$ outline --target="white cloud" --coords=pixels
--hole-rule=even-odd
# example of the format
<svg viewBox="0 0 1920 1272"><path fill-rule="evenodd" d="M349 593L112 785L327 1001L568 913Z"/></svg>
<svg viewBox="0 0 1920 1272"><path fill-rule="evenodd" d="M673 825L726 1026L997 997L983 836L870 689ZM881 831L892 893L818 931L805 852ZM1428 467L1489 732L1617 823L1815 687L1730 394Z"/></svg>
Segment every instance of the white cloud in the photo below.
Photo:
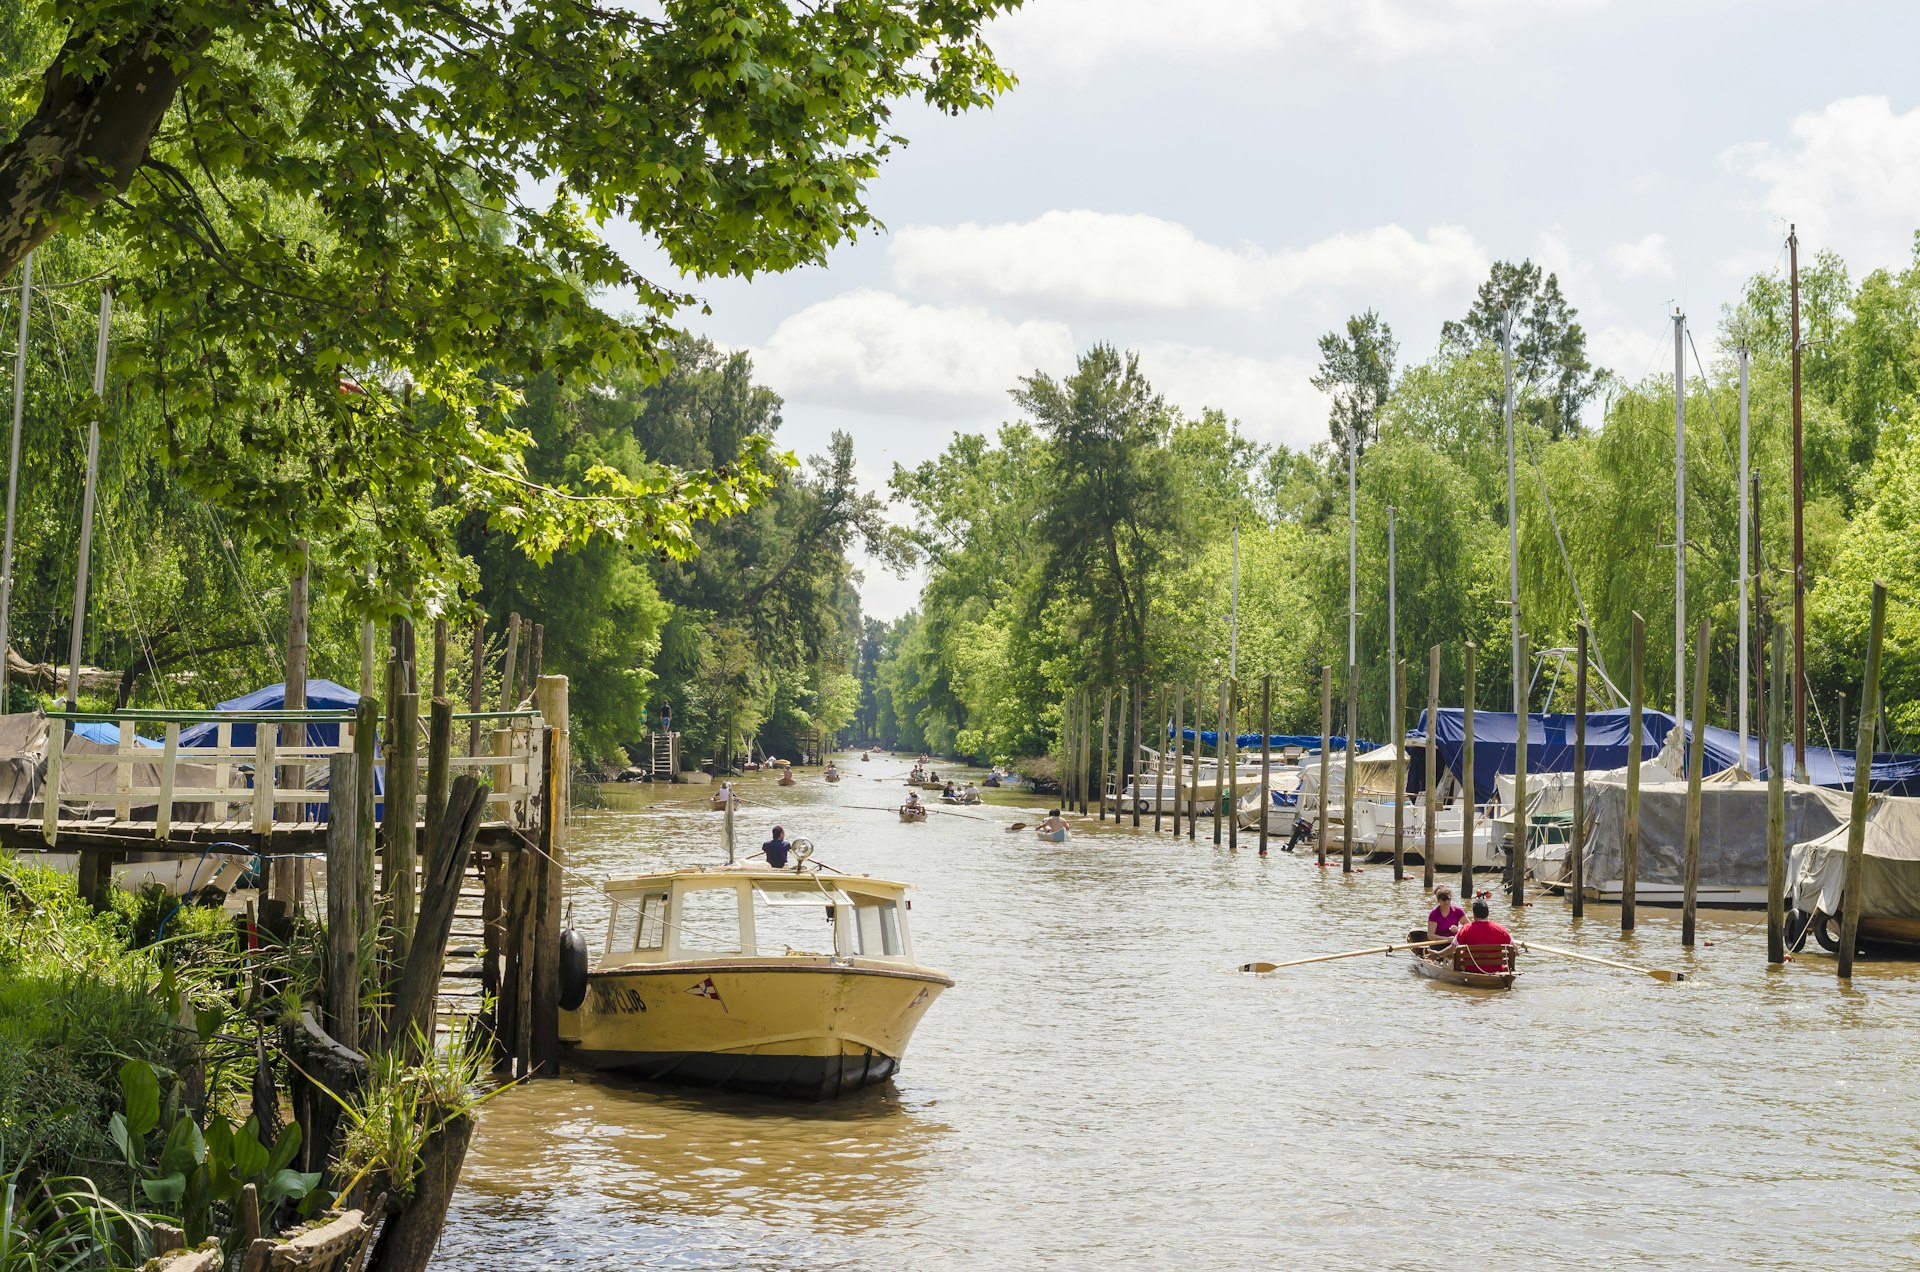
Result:
<svg viewBox="0 0 1920 1272"><path fill-rule="evenodd" d="M782 320L765 344L753 351L757 378L787 397L860 409L904 411L946 419L972 416L1001 401L1019 377L1039 369L1059 371L1070 367L1076 347L1066 325L1049 321L1014 322L977 308L918 305L888 293L860 289L810 306Z"/></svg>
<svg viewBox="0 0 1920 1272"><path fill-rule="evenodd" d="M1725 150L1721 160L1728 171L1757 185L1757 204L1781 220L1798 224L1804 251L1815 246L1837 250L1856 266L1900 265L1910 258L1920 193L1920 107L1898 115L1886 96L1865 96L1839 100L1793 118L1787 143L1751 142Z"/></svg>
<svg viewBox="0 0 1920 1272"><path fill-rule="evenodd" d="M1397 294L1426 297L1477 281L1487 268L1487 255L1464 229L1436 226L1421 237L1396 224L1328 237L1298 249L1269 252L1249 246L1227 247L1202 240L1183 224L1151 216L1079 209L1049 211L1028 222L905 227L892 237L888 257L897 286L977 299L1018 299L1097 311L1251 310L1274 299L1309 290L1370 292L1391 287Z"/></svg>
<svg viewBox="0 0 1920 1272"><path fill-rule="evenodd" d="M1143 344L1139 350L1142 371L1158 392L1185 413L1197 415L1204 408L1217 408L1239 420L1246 434L1264 442L1281 442L1299 449L1326 438L1327 400L1311 383L1312 365L1296 358L1264 360L1214 349L1168 342Z"/></svg>
<svg viewBox="0 0 1920 1272"><path fill-rule="evenodd" d="M1385 62L1462 44L1487 43L1500 31L1604 7L1606 0L1152 0L1048 0L1028 6L994 23L989 38L1016 69L1029 60L1080 73L1117 58L1145 57L1156 60L1205 60L1331 49Z"/></svg>
<svg viewBox="0 0 1920 1272"><path fill-rule="evenodd" d="M1617 244L1608 252L1609 259L1619 272L1628 277L1650 276L1667 277L1673 275L1673 265L1667 246L1666 235L1658 233L1650 233L1636 241Z"/></svg>

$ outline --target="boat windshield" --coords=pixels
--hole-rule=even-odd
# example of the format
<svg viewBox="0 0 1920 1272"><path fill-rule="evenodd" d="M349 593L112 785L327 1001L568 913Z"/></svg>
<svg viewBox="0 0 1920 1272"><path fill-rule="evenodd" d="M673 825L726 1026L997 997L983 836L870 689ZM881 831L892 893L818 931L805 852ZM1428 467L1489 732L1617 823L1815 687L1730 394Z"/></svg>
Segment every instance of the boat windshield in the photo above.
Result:
<svg viewBox="0 0 1920 1272"><path fill-rule="evenodd" d="M675 943L680 954L733 954L741 952L740 898L734 887L720 888L688 888L680 892L675 938Z"/></svg>
<svg viewBox="0 0 1920 1272"><path fill-rule="evenodd" d="M665 946L669 892L663 888L640 893L623 894L615 899L615 911L610 925L606 952L610 955L659 950Z"/></svg>

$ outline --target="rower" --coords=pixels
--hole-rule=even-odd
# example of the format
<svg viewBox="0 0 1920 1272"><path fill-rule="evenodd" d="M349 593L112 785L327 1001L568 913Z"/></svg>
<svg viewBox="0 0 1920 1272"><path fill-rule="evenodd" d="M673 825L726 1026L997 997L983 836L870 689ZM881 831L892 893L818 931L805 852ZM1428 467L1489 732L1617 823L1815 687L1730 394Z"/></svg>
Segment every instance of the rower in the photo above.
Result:
<svg viewBox="0 0 1920 1272"><path fill-rule="evenodd" d="M957 793L952 781L948 780L945 785L943 792L943 797L955 797Z"/></svg>
<svg viewBox="0 0 1920 1272"><path fill-rule="evenodd" d="M1489 918L1490 910L1486 899L1476 897L1472 903L1473 919L1454 934L1452 947L1460 951L1460 969L1473 972L1497 973L1508 971L1508 950L1514 940L1510 931Z"/></svg>
<svg viewBox="0 0 1920 1272"><path fill-rule="evenodd" d="M917 808L921 807L920 801L917 791L910 790L906 800L906 807L911 808Z"/></svg>
<svg viewBox="0 0 1920 1272"><path fill-rule="evenodd" d="M785 837L783 826L777 824L772 827L771 838L762 845L762 851L770 867L777 869L784 869L793 846Z"/></svg>
<svg viewBox="0 0 1920 1272"><path fill-rule="evenodd" d="M1434 888L1435 907L1429 914L1425 932L1410 931L1408 935L1409 943L1450 940L1466 920L1466 911L1454 902L1452 888L1444 883Z"/></svg>
<svg viewBox="0 0 1920 1272"><path fill-rule="evenodd" d="M1068 829L1068 825L1061 815L1060 809L1051 809L1047 818L1038 823L1036 830L1041 833L1050 833Z"/></svg>

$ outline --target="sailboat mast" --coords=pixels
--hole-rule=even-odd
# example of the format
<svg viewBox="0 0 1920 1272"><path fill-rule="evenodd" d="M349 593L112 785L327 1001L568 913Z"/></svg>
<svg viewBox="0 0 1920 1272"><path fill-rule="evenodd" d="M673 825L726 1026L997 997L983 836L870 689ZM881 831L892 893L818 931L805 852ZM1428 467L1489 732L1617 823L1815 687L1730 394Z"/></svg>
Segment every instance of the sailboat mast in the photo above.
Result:
<svg viewBox="0 0 1920 1272"><path fill-rule="evenodd" d="M1686 720L1686 695L1685 686L1687 645L1685 607L1685 563L1686 541L1685 518L1685 384L1684 361L1685 315L1676 309L1673 317L1676 414L1675 520L1676 578L1675 641L1674 667L1675 685L1675 722Z"/></svg>
<svg viewBox="0 0 1920 1272"><path fill-rule="evenodd" d="M1749 350L1743 345L1738 350L1740 512L1739 513L1738 665L1739 669L1737 717L1739 736L1739 765L1744 770L1748 770L1749 686L1749 591L1750 582L1749 527L1751 516L1750 487L1749 416Z"/></svg>
<svg viewBox="0 0 1920 1272"><path fill-rule="evenodd" d="M1513 312L1509 308L1502 333L1503 378L1503 407L1505 431L1509 548L1512 683L1515 713L1525 712L1525 683L1520 650L1521 621L1518 590L1517 502L1515 471L1515 405L1512 366L1512 336Z"/></svg>
<svg viewBox="0 0 1920 1272"><path fill-rule="evenodd" d="M1804 652L1805 644L1802 428L1802 352L1796 228L1790 224L1788 243L1790 276L1791 403L1793 472L1792 506L1793 516L1792 553L1793 662L1793 694L1794 776L1797 781L1806 781L1806 730Z"/></svg>
<svg viewBox="0 0 1920 1272"><path fill-rule="evenodd" d="M89 434L69 654L69 673L66 703L69 712L77 708L80 662L84 630L93 518L95 504L99 434L97 412L89 428ZM112 290L109 286L102 293L97 339L93 389L96 400L103 399L112 298Z"/></svg>
<svg viewBox="0 0 1920 1272"><path fill-rule="evenodd" d="M1237 679L1237 617L1239 561L1239 540L1237 519L1233 525L1232 552L1231 613L1230 622L1230 679Z"/></svg>
<svg viewBox="0 0 1920 1272"><path fill-rule="evenodd" d="M16 500L19 470L33 258L30 250L23 260L17 345L14 372L12 422L5 514L4 543L0 561L0 714L5 714L8 653L10 649L10 607L13 579L13 554Z"/></svg>

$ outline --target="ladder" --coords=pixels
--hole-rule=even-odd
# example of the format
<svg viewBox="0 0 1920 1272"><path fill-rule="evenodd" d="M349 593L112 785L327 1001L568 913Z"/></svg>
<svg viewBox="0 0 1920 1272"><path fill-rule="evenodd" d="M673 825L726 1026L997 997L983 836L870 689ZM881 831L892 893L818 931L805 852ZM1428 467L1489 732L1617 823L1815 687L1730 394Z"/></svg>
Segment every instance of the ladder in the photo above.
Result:
<svg viewBox="0 0 1920 1272"><path fill-rule="evenodd" d="M649 772L655 781L672 781L676 775L677 763L677 733L655 733L649 734L651 750Z"/></svg>

